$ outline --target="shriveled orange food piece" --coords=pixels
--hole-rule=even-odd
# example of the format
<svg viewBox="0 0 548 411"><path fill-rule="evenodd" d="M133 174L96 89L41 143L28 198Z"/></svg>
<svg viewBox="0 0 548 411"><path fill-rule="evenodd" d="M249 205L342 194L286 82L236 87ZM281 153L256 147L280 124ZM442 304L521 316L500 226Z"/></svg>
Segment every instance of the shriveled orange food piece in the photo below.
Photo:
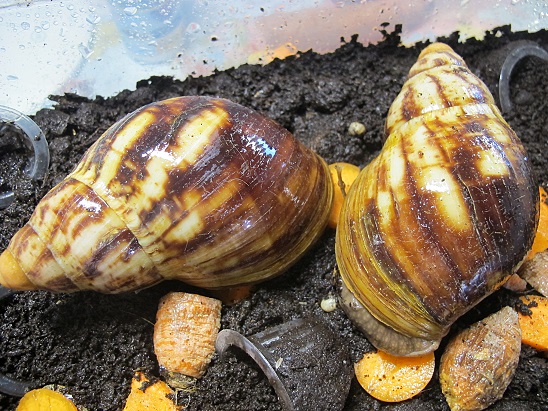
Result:
<svg viewBox="0 0 548 411"><path fill-rule="evenodd" d="M186 382L182 382L183 386L171 384L181 376L200 378L204 374L210 362L214 352L214 346L217 335L220 328L221 304L219 300L195 294L180 292L172 292L163 297L160 301L153 336L154 348L162 373L167 374L166 378L170 378L169 385L185 388Z"/></svg>
<svg viewBox="0 0 548 411"><path fill-rule="evenodd" d="M534 240L532 247L528 255L529 260L537 253L548 249L548 195L545 190L541 187L539 187L540 197L540 210L539 221L536 234Z"/></svg>
<svg viewBox="0 0 548 411"><path fill-rule="evenodd" d="M351 185L358 175L360 171L359 167L348 163L340 162L329 164L329 168L334 187L334 194L333 203L328 222L329 227L336 228L338 223L339 217L344 199Z"/></svg>
<svg viewBox="0 0 548 411"><path fill-rule="evenodd" d="M521 301L526 304L531 312L531 315L527 315L520 312L519 315L519 322L522 332L522 342L540 351L548 351L548 298L534 295L520 297Z"/></svg>
<svg viewBox="0 0 548 411"><path fill-rule="evenodd" d="M518 365L521 348L521 332L516 311L510 307L506 306L497 312L459 332L450 340L440 360L439 377L441 388L451 411L478 411L486 409L502 397L513 377Z"/></svg>
<svg viewBox="0 0 548 411"><path fill-rule="evenodd" d="M124 407L123 411L178 411L183 409L183 407L176 406L175 402L176 398L174 391L164 382L160 380L156 380L155 382L151 382L147 376L141 372L136 372L131 383L131 390Z"/></svg>
<svg viewBox="0 0 548 411"><path fill-rule="evenodd" d="M397 402L406 400L418 394L424 389L431 379L435 368L435 358L433 352L423 355L415 357L404 357L394 356L382 351L366 353L360 361L355 364L355 372L357 379L360 384L370 395L379 400L387 402Z"/></svg>
<svg viewBox="0 0 548 411"><path fill-rule="evenodd" d="M40 389L35 389L28 392L22 397L15 411L77 411L76 406L69 399L59 392L46 388L38 388Z"/></svg>
<svg viewBox="0 0 548 411"><path fill-rule="evenodd" d="M518 275L528 283L537 291L544 296L548 298L548 250L538 252L531 258L522 264L518 271Z"/></svg>

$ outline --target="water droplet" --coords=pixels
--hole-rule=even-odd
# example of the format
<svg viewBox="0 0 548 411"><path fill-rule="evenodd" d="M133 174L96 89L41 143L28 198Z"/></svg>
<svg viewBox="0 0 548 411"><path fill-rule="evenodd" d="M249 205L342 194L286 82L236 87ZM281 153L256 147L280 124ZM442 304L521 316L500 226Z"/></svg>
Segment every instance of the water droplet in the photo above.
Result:
<svg viewBox="0 0 548 411"><path fill-rule="evenodd" d="M30 28L30 24L29 23L25 21L26 22L22 22L21 24L21 28L25 30L28 30Z"/></svg>
<svg viewBox="0 0 548 411"><path fill-rule="evenodd" d="M78 47L78 49L81 55L86 59L90 57L93 52L93 51L88 48L87 46L82 43L80 43Z"/></svg>
<svg viewBox="0 0 548 411"><path fill-rule="evenodd" d="M131 16L135 15L137 12L137 7L127 7L123 10L126 15Z"/></svg>
<svg viewBox="0 0 548 411"><path fill-rule="evenodd" d="M39 26L35 26L34 29L35 32L38 33L42 32L42 28Z"/></svg>
<svg viewBox="0 0 548 411"><path fill-rule="evenodd" d="M47 21L45 21L41 23L41 28L44 30L46 30L50 28L50 23Z"/></svg>
<svg viewBox="0 0 548 411"><path fill-rule="evenodd" d="M24 50L25 49L25 45L24 44L20 44L19 47L20 50Z"/></svg>
<svg viewBox="0 0 548 411"><path fill-rule="evenodd" d="M200 28L200 26L199 24L195 22L192 22L187 26L186 31L188 33L193 34L199 32Z"/></svg>
<svg viewBox="0 0 548 411"><path fill-rule="evenodd" d="M98 24L101 20L101 17L95 14L91 14L93 15L89 15L86 19L87 22L94 25Z"/></svg>
<svg viewBox="0 0 548 411"><path fill-rule="evenodd" d="M20 79L15 75L9 75L6 78L8 79L6 80L13 81Z"/></svg>

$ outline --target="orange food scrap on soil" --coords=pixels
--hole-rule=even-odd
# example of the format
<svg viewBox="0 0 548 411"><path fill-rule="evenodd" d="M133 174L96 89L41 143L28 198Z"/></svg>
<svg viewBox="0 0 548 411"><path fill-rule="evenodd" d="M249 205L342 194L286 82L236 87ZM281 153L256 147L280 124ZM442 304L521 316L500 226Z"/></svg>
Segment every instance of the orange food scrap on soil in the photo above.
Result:
<svg viewBox="0 0 548 411"><path fill-rule="evenodd" d="M136 372L131 383L131 390L124 407L123 411L178 411L183 408L176 406L175 402L176 396L173 390L164 382L160 380L152 382L141 372Z"/></svg>
<svg viewBox="0 0 548 411"><path fill-rule="evenodd" d="M541 187L539 187L540 197L540 213L538 227L531 250L528 256L529 260L537 253L548 249L548 202L547 204L548 195L545 190Z"/></svg>
<svg viewBox="0 0 548 411"><path fill-rule="evenodd" d="M221 304L219 300L195 294L180 292L172 292L162 298L159 305L153 336L154 348L161 370L165 370L169 374L181 375L196 378L202 377L206 370L214 353L214 346L217 335L220 328ZM173 386L172 381L167 381Z"/></svg>
<svg viewBox="0 0 548 411"><path fill-rule="evenodd" d="M531 315L529 315L519 312L519 321L522 332L522 342L540 351L548 351L548 298L534 295L520 297L521 301L527 306L531 312Z"/></svg>
<svg viewBox="0 0 548 411"><path fill-rule="evenodd" d="M350 187L358 175L360 171L359 167L348 163L340 162L329 164L329 168L334 186L334 193L333 204L328 222L329 227L336 228L337 226L344 198Z"/></svg>
<svg viewBox="0 0 548 411"><path fill-rule="evenodd" d="M245 284L245 285L230 287L217 290L210 290L209 292L211 296L222 301L223 304L228 305L234 305L251 296L255 288L255 285L249 284Z"/></svg>
<svg viewBox="0 0 548 411"><path fill-rule="evenodd" d="M406 400L418 394L424 389L431 379L435 368L435 358L433 352L421 356L413 357L401 357L391 355L382 351L366 353L360 361L355 364L355 372L359 383L370 395L379 400L387 402L397 402Z"/></svg>
<svg viewBox="0 0 548 411"><path fill-rule="evenodd" d="M17 411L77 411L76 406L67 398L59 392L45 388L39 388L27 392L21 399L16 410Z"/></svg>
<svg viewBox="0 0 548 411"><path fill-rule="evenodd" d="M502 398L508 386L513 378L519 362L522 336L517 313L513 308L506 306L500 310L456 333L449 341L440 359L439 374L440 387L448 405L452 411L479 411L487 408Z"/></svg>

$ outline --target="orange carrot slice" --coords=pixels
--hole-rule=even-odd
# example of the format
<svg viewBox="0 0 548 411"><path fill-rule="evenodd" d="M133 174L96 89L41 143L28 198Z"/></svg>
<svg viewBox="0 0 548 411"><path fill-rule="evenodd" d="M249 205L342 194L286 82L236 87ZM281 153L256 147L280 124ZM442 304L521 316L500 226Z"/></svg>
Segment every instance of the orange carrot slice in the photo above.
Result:
<svg viewBox="0 0 548 411"><path fill-rule="evenodd" d="M530 295L520 297L521 301L528 306L531 311L531 316L519 312L519 321L522 332L522 342L540 351L548 351L548 298L539 296Z"/></svg>
<svg viewBox="0 0 548 411"><path fill-rule="evenodd" d="M329 168L334 186L334 195L333 204L328 222L329 227L336 228L338 223L340 213L345 196L349 188L358 175L360 171L359 167L348 163L340 162L329 164Z"/></svg>
<svg viewBox="0 0 548 411"><path fill-rule="evenodd" d="M175 393L165 382L158 380L153 383L141 372L136 372L131 383L131 390L124 407L123 411L143 411L147 410L156 411L177 411L183 408L175 406Z"/></svg>
<svg viewBox="0 0 548 411"><path fill-rule="evenodd" d="M47 411L51 410L60 411L77 411L76 406L67 398L59 392L45 388L38 388L40 389L35 389L28 392L22 397L17 407L16 411Z"/></svg>
<svg viewBox="0 0 548 411"><path fill-rule="evenodd" d="M410 398L421 392L426 386L431 379L435 368L435 360L434 353L429 353L421 356L413 357L400 357L391 355L382 351L366 353L360 361L355 364L355 372L359 383L370 395L379 400L387 402L399 402Z"/></svg>
<svg viewBox="0 0 548 411"><path fill-rule="evenodd" d="M537 253L548 249L548 205L547 201L548 195L545 190L541 187L539 187L540 197L540 211L539 222L533 244L531 249L528 255L529 260Z"/></svg>

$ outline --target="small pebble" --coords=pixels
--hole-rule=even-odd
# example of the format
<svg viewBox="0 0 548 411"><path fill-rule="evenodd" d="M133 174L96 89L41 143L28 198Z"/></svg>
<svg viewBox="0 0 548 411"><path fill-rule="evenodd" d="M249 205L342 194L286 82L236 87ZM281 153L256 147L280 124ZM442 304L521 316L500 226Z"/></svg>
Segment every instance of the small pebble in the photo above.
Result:
<svg viewBox="0 0 548 411"><path fill-rule="evenodd" d="M351 122L348 128L348 133L353 136L363 135L365 133L366 129L365 125L363 123L357 122Z"/></svg>
<svg viewBox="0 0 548 411"><path fill-rule="evenodd" d="M331 296L327 298L326 298L321 301L320 306L324 312L331 312L335 310L337 306L337 300L335 297Z"/></svg>

